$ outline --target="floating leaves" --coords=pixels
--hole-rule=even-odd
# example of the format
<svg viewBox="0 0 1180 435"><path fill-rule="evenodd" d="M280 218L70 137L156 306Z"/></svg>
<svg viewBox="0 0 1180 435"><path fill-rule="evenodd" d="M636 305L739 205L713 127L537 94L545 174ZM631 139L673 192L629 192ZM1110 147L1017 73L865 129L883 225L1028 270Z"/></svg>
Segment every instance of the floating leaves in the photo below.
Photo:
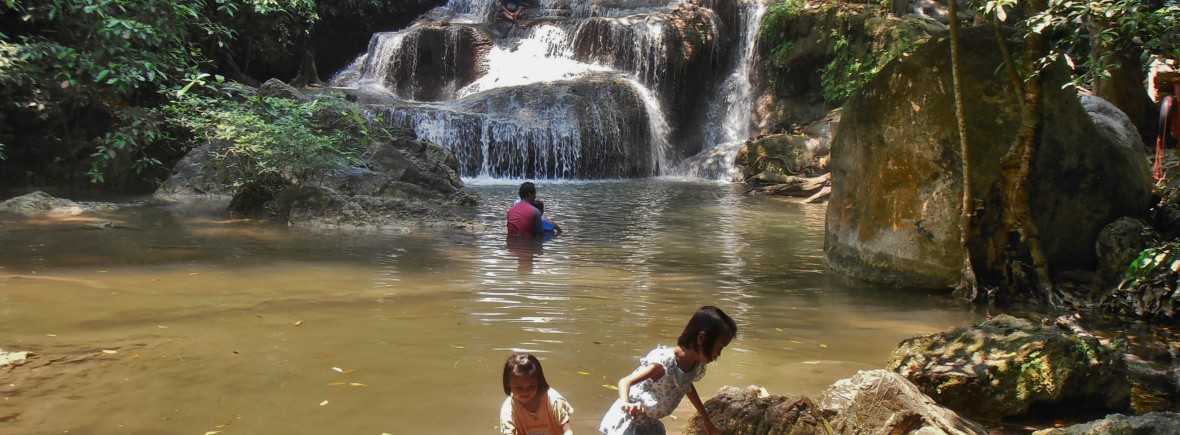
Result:
<svg viewBox="0 0 1180 435"><path fill-rule="evenodd" d="M586 375L590 375L590 373L588 372L580 371L576 373L579 373L577 374Z"/></svg>
<svg viewBox="0 0 1180 435"><path fill-rule="evenodd" d="M294 327L298 327L302 325L303 323L303 321L301 319L300 321L296 321L293 325Z"/></svg>
<svg viewBox="0 0 1180 435"><path fill-rule="evenodd" d="M106 354L115 354L118 352L115 350L109 350L105 349L101 351Z"/></svg>
<svg viewBox="0 0 1180 435"><path fill-rule="evenodd" d="M327 400L323 400L325 401L320 402L319 406L321 406L321 407L326 405L330 402Z"/></svg>
<svg viewBox="0 0 1180 435"><path fill-rule="evenodd" d="M351 368L343 369L339 367L332 367L332 370L336 371L340 373L347 374L355 372L356 370L355 368Z"/></svg>
<svg viewBox="0 0 1180 435"><path fill-rule="evenodd" d="M618 391L618 387L615 385L603 384L602 386L608 389Z"/></svg>
<svg viewBox="0 0 1180 435"><path fill-rule="evenodd" d="M361 383L351 382L353 383L343 382L331 382L326 385L334 387L341 386L364 387L368 387L368 385Z"/></svg>

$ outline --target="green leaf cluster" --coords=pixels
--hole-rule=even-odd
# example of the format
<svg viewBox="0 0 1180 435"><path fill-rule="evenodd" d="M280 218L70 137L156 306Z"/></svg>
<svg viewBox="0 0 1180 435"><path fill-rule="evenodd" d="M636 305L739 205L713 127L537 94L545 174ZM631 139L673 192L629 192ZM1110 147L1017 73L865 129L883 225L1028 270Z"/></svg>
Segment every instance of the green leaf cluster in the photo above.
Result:
<svg viewBox="0 0 1180 435"><path fill-rule="evenodd" d="M806 0L782 0L769 5L760 23L758 36L767 53L764 66L767 72L770 83L775 89L783 89L787 84L783 82L782 74L778 74L789 67L790 57L794 48L794 44L788 36L787 28L799 15L806 8Z"/></svg>
<svg viewBox="0 0 1180 435"><path fill-rule="evenodd" d="M368 117L358 106L346 102L340 97L326 94L305 102L276 97L252 96L240 100L189 95L175 101L164 109L168 120L188 131L195 141L215 143L217 165L235 175L235 186L281 184L285 186L297 185L323 171L363 164L354 147L374 139L370 123L377 121Z"/></svg>

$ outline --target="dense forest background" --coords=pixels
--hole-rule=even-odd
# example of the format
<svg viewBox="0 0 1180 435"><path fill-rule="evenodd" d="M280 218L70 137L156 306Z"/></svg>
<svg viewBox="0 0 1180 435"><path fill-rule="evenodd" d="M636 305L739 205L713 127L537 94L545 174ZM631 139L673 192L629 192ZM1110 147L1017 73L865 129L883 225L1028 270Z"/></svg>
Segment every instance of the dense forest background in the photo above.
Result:
<svg viewBox="0 0 1180 435"><path fill-rule="evenodd" d="M235 90L274 78L298 87L315 84L342 68L363 50L374 32L397 30L446 0L344 0L331 2L308 0L0 0L0 182L7 186L96 186L106 191L149 192L196 141L215 137L242 145L238 151L264 155L284 146L330 148L334 132L324 131L301 119L313 110L302 105L262 99ZM1153 55L1176 60L1180 38L1175 30L1180 4L1172 0L1031 1L1001 0L962 1L961 21L972 26L1002 26L1042 37L1046 43L1021 61L1028 64L1070 56L1085 87L1100 88L1105 79L1114 84L1123 77L1142 86L1145 65ZM767 51L761 63L771 83L785 82L777 55L788 51L790 39L781 36L799 30L779 26L804 7L837 7L846 3L883 4L882 13L902 15L923 2L899 0L814 1L802 0L770 0L759 38ZM853 79L831 79L832 99L843 100L881 65L871 60L840 58L842 68L826 68ZM1147 104L1139 85L1133 104L1114 103L1124 109ZM689 4L711 5L718 0L687 0ZM285 149L275 155L306 154L296 149ZM329 158L301 163L311 165L334 161ZM1125 90L1113 89L1106 96L1125 94ZM274 137L291 138L283 143L272 142Z"/></svg>
<svg viewBox="0 0 1180 435"><path fill-rule="evenodd" d="M438 0L411 0L391 2L375 0L314 1L310 0L66 0L36 1L2 0L0 6L0 181L5 186L95 186L107 191L146 192L154 188L198 133L192 130L217 118L247 126L260 121L241 104L242 95L226 91L226 83L254 86L272 77L297 86L319 83L363 52L373 32L401 29L419 15L445 2ZM296 121L285 127L313 142L331 137L331 132L308 131L309 126ZM274 104L271 111L296 111L300 108Z"/></svg>

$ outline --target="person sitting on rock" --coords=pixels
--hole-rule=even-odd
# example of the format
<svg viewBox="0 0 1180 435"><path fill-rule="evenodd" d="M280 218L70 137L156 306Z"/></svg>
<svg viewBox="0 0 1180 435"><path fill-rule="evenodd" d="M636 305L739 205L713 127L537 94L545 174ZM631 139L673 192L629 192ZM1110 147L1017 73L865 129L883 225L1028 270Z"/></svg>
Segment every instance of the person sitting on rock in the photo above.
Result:
<svg viewBox="0 0 1180 435"><path fill-rule="evenodd" d="M502 16L513 23L517 23L523 16L523 8L521 4L515 0L500 0L500 11Z"/></svg>

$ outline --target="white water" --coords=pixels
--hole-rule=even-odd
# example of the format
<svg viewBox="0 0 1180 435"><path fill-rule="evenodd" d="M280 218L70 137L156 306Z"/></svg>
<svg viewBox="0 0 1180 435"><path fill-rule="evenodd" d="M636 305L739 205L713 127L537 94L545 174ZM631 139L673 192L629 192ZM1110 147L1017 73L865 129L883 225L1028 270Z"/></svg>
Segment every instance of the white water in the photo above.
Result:
<svg viewBox="0 0 1180 435"><path fill-rule="evenodd" d="M742 31L736 66L710 101L709 122L704 134L706 149L683 165L684 174L691 177L731 181L739 181L739 171L735 164L735 156L750 135L752 129L751 116L753 112L752 96L754 87L750 80L752 70L755 66L753 61L758 27L765 11L765 5L757 1L744 2L741 13Z"/></svg>
<svg viewBox="0 0 1180 435"><path fill-rule="evenodd" d="M449 81L440 94L449 100L426 103L407 100L417 83L399 83L393 78L394 71L411 71L410 82L418 66L399 64L419 62L416 56L400 54L401 50L417 51L417 37L407 38L419 28L375 35L370 51L332 79L332 85L403 101L388 108L385 117L398 125L413 128L420 138L441 144L456 154L463 177L549 178L554 179L595 177L587 168L595 163L584 160L602 157L584 154L586 145L620 152L611 164L628 166L614 171L653 176L673 174L671 136L679 129L702 129L705 140L697 149L709 149L718 144L744 141L749 132L751 87L749 79L756 29L764 8L755 0L741 7L743 27L735 67L717 89L668 89L668 14L684 2L672 0L638 0L596 1L542 0L536 10L561 14L522 26L496 21L497 0L452 0L415 24L446 21L447 64L465 53L458 53L460 24L486 28L493 38L482 76L462 88ZM670 97L659 92L693 93L712 92L708 121L704 126L678 126L671 123L662 102ZM602 84L631 88L640 100L632 104L618 99L619 92L595 92L595 97L611 99L585 104L586 95L569 95L570 84L615 76ZM628 118L639 103L647 117L646 145L635 143ZM579 60L573 46L584 29L602 36L582 40L581 54L593 58ZM649 159L637 169L617 157ZM701 176L693 171L678 170L678 175ZM692 149L692 144L677 143L677 149ZM709 30L715 37L719 29L711 21ZM704 178L719 178L707 173Z"/></svg>

